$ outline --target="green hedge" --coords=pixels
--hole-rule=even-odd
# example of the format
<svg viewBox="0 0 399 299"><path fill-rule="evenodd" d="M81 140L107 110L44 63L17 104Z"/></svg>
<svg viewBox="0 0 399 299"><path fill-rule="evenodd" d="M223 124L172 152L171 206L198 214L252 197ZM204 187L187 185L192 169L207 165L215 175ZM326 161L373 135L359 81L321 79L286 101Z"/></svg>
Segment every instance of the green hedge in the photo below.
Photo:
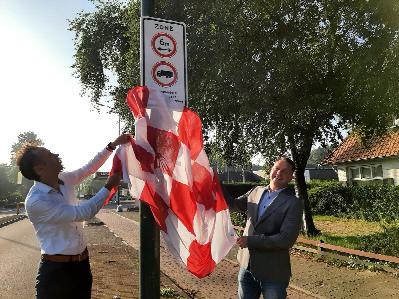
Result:
<svg viewBox="0 0 399 299"><path fill-rule="evenodd" d="M390 227L384 227L383 232L365 236L362 237L363 240L362 245L359 249L365 251L376 252L382 254L394 256L399 257L399 223L397 223Z"/></svg>
<svg viewBox="0 0 399 299"><path fill-rule="evenodd" d="M378 185L358 186L344 187L335 182L330 182L321 184L313 182L308 187L309 199L313 214L338 216L339 217L348 217L362 219L370 221L378 221L383 220L392 221L399 218L399 187L387 185Z"/></svg>
<svg viewBox="0 0 399 299"><path fill-rule="evenodd" d="M258 186L258 184L252 183L239 183L229 184L223 183L222 185L224 186L233 198L236 198L242 195L243 195L253 188L257 186Z"/></svg>

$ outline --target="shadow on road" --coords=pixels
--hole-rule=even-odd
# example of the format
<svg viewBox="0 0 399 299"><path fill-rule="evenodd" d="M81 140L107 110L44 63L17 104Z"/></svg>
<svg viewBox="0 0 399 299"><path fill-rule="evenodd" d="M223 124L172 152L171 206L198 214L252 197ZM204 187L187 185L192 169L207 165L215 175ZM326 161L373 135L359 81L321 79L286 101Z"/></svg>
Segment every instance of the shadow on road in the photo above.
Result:
<svg viewBox="0 0 399 299"><path fill-rule="evenodd" d="M40 251L40 248L36 246L34 246L24 243L14 240L6 238L0 236L0 239L8 241L14 243L21 245L28 248L33 249Z"/></svg>

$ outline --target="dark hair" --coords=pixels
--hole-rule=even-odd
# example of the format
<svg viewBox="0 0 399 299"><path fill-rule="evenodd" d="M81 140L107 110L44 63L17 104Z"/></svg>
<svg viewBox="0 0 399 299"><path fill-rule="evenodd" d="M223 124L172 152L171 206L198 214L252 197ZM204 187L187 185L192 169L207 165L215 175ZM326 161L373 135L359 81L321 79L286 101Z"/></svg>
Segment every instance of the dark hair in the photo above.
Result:
<svg viewBox="0 0 399 299"><path fill-rule="evenodd" d="M37 155L36 150L40 147L30 144L31 143L27 143L23 145L22 145L20 149L17 151L16 155L16 159L17 167L18 165L20 171L24 177L31 180L40 181L40 178L34 170L33 167L39 163L40 161L39 157Z"/></svg>
<svg viewBox="0 0 399 299"><path fill-rule="evenodd" d="M292 168L292 172L295 172L296 168L294 161L287 157L283 156L284 157L280 157L278 160L278 161L281 160L286 161L290 166Z"/></svg>

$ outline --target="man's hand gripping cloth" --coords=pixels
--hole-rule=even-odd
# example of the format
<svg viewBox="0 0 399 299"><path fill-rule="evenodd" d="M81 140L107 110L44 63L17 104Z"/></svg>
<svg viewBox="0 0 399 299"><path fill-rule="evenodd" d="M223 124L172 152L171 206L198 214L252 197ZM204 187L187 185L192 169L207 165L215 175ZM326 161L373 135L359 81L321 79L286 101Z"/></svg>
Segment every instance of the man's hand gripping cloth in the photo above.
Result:
<svg viewBox="0 0 399 299"><path fill-rule="evenodd" d="M130 144L122 145L115 154L112 171L122 171L124 180L128 182L131 196L140 199L149 205L156 221L171 252L183 262L191 273L200 278L207 276L214 270L216 264L224 258L234 244L236 237L230 218L229 211L223 195L217 174L213 172L203 147L202 128L201 121L197 114L187 108L181 108L173 107L163 95L157 91L144 86L130 89L127 96L127 102L135 119L135 137Z"/></svg>

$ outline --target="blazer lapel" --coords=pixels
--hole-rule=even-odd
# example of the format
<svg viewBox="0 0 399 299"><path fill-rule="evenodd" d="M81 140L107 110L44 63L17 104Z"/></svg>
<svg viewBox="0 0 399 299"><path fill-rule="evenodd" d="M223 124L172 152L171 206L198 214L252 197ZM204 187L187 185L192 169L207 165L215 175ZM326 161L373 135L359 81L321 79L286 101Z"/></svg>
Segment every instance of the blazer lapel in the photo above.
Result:
<svg viewBox="0 0 399 299"><path fill-rule="evenodd" d="M284 196L286 190L281 191L278 195L274 200L271 205L267 208L265 212L256 223L256 225L258 225L271 215L274 211L286 202L289 198L288 196Z"/></svg>
<svg viewBox="0 0 399 299"><path fill-rule="evenodd" d="M252 202L256 205L254 205L254 211L250 214L252 214L251 216L253 225L255 225L257 223L258 215L258 206L261 199L265 191L266 193L267 189L266 187L262 187L261 189L260 187L258 191L257 189L257 193L253 196L255 196ZM258 195L259 194L261 195Z"/></svg>

